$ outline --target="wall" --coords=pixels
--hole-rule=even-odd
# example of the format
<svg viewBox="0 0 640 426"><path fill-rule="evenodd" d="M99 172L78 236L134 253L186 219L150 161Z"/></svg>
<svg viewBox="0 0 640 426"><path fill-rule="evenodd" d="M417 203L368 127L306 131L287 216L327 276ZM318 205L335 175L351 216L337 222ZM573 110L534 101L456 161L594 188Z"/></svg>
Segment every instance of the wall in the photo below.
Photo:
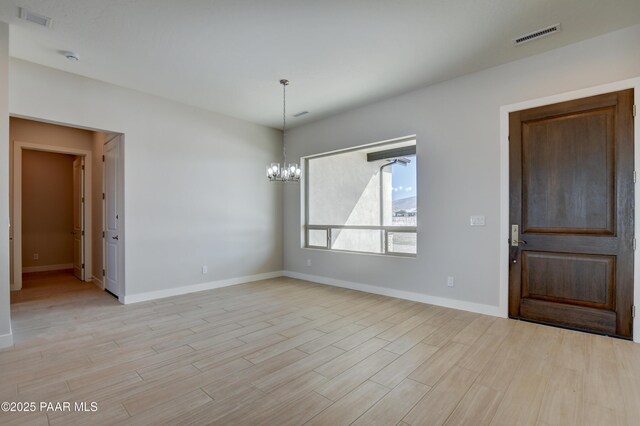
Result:
<svg viewBox="0 0 640 426"><path fill-rule="evenodd" d="M73 228L73 166L74 156L33 150L24 150L22 158L22 250L23 268L31 269L73 264L73 237L70 232ZM38 254L38 259L34 259L34 254Z"/></svg>
<svg viewBox="0 0 640 426"><path fill-rule="evenodd" d="M640 76L640 53L637 43L640 38L640 26L635 26L559 49L428 87L294 129L288 133L287 152L294 158L416 134L418 163L418 256L414 259L328 252L301 248L301 202L298 189L287 186L285 194L285 269L297 276L319 277L329 282L358 283L389 290L427 295L440 302L479 311L498 314L500 271L500 106L633 77ZM486 226L470 228L470 215L486 215ZM447 287L447 276L455 276L455 287Z"/></svg>
<svg viewBox="0 0 640 426"><path fill-rule="evenodd" d="M311 224L324 225L380 225L380 182L379 178L380 166L388 162L381 160L368 163L366 151L353 151L324 157L309 159L309 202L310 206L309 219Z"/></svg>
<svg viewBox="0 0 640 426"><path fill-rule="evenodd" d="M125 269L126 295L136 300L200 288L215 282L277 275L282 268L282 186L268 181L264 175L265 166L281 156L281 132L131 90L22 61L12 59L10 65L10 110L12 114L124 134L124 161L126 236ZM203 264L208 266L208 275L201 274Z"/></svg>
<svg viewBox="0 0 640 426"><path fill-rule="evenodd" d="M10 249L9 226L9 182L9 107L8 103L9 93L9 24L0 21L0 201L0 321L0 348L12 345L13 341L11 332L10 315L10 278L9 257Z"/></svg>

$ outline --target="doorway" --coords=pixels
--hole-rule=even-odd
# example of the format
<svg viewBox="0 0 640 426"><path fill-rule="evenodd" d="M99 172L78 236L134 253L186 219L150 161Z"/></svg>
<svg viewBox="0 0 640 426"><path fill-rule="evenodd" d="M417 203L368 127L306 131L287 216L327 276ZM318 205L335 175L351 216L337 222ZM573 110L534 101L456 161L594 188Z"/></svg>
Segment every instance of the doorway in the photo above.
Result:
<svg viewBox="0 0 640 426"><path fill-rule="evenodd" d="M509 189L510 246L509 267L509 317L574 328L630 339L633 335L634 271L634 148L633 107L634 91L630 89L509 113Z"/></svg>
<svg viewBox="0 0 640 426"><path fill-rule="evenodd" d="M10 118L11 181L11 226L10 230L11 270L11 287L14 292L23 288L23 273L38 272L51 277L58 276L51 271L66 269L68 276L77 279L83 283L93 282L100 290L107 290L122 301L124 296L124 198L123 135L119 133L86 129L15 117ZM51 268L42 261L43 268L33 270L24 262L25 250L27 246L23 236L24 227L23 186L22 171L23 157L34 152L65 157L70 159L69 179L73 181L73 207L68 211L72 217L65 231L65 237L72 252L71 259L59 268ZM107 204L115 206L110 210L115 212L116 249L111 251L117 255L115 262L106 251L107 224L106 209ZM117 146L117 156L105 155L107 147ZM114 173L109 182L105 182L108 173L105 168L108 163ZM19 292L12 293L12 301L19 298ZM106 273L111 269L110 280L107 284ZM106 260L111 260L113 267L106 266ZM40 180L46 185L47 177L43 176ZM37 277L26 277L33 283ZM114 194L113 203L107 194ZM52 199L50 203L58 204L58 200ZM41 289L50 288L42 283ZM114 189L109 190L111 185L116 185Z"/></svg>
<svg viewBox="0 0 640 426"><path fill-rule="evenodd" d="M79 281L86 281L91 273L91 259L92 233L88 232L92 227L92 214L91 203L87 202L91 197L91 162L86 159L91 157L91 152L81 149L42 145L34 143L14 141L13 204L13 291L22 289L22 273L37 272L70 269ZM45 223L44 218L48 216L46 209L48 204L50 209L57 210L67 202L59 199L43 200L37 205L27 204L29 197L25 192L27 180L34 178L39 180L33 185L51 190L51 176L29 177L24 174L25 160L33 157L68 158L68 173L70 181L69 193L71 202L68 206L68 222L63 231L60 224ZM49 247L49 251L64 255L66 243L71 247L70 262L52 263L46 259L40 259L40 253L33 250L25 251L31 247L25 231L29 229L30 224L26 222L29 218L39 213L45 216L36 219L42 229L33 237L40 247ZM42 266L25 266L26 259L41 262Z"/></svg>
<svg viewBox="0 0 640 426"><path fill-rule="evenodd" d="M83 205L84 157L37 150L24 149L22 155L22 250L23 272L28 273L62 270L76 270L77 279L83 280L83 255L82 251L84 238L83 218L84 212Z"/></svg>

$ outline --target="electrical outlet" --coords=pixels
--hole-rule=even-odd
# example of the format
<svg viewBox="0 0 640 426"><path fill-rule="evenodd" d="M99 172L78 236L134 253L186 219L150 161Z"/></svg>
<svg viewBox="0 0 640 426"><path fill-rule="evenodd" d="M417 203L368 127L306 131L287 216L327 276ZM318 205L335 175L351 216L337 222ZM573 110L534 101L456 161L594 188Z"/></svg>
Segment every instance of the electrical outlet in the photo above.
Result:
<svg viewBox="0 0 640 426"><path fill-rule="evenodd" d="M450 287L454 287L454 277L452 276L448 276L447 279L447 286Z"/></svg>
<svg viewBox="0 0 640 426"><path fill-rule="evenodd" d="M207 274L208 272L208 266L204 265L202 267L202 274Z"/></svg>
<svg viewBox="0 0 640 426"><path fill-rule="evenodd" d="M307 259L306 262L307 267L310 267L312 263L311 260L312 259Z"/></svg>
<svg viewBox="0 0 640 426"><path fill-rule="evenodd" d="M38 253L34 253L33 256L33 260L39 260L39 255Z"/></svg>

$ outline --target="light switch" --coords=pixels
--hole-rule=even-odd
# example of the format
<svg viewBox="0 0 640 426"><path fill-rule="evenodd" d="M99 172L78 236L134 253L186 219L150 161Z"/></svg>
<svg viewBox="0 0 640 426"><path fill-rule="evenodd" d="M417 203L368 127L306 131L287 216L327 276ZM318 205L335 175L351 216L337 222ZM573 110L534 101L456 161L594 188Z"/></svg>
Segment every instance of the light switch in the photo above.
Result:
<svg viewBox="0 0 640 426"><path fill-rule="evenodd" d="M470 219L470 226L485 226L485 216L471 216Z"/></svg>

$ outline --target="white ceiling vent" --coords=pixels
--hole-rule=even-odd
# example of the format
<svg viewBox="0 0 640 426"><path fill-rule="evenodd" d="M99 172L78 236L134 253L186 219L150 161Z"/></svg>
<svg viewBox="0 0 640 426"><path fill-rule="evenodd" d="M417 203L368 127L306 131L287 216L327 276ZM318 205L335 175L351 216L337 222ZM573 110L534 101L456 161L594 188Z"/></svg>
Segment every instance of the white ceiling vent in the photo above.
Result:
<svg viewBox="0 0 640 426"><path fill-rule="evenodd" d="M52 19L48 17L35 13L27 9L21 7L19 10L19 15L20 19L27 21L46 28L51 28L52 23Z"/></svg>
<svg viewBox="0 0 640 426"><path fill-rule="evenodd" d="M530 33L522 35L512 40L515 45L519 45L535 40L545 37L558 32L562 29L559 23L554 25L540 29Z"/></svg>

